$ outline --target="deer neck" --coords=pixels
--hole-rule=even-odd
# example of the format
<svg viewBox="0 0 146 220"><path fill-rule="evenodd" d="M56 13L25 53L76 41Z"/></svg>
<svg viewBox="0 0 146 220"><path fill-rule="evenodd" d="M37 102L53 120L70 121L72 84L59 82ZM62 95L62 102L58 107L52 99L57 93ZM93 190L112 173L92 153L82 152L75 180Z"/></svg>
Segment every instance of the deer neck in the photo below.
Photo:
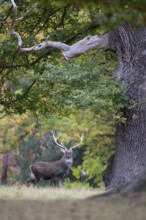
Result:
<svg viewBox="0 0 146 220"><path fill-rule="evenodd" d="M63 156L63 158L62 159L67 166L70 167L72 166L73 160L71 156L71 158L67 158Z"/></svg>
<svg viewBox="0 0 146 220"><path fill-rule="evenodd" d="M72 158L68 159L69 158L65 158L65 160L64 160L67 165L70 166L71 166L73 162Z"/></svg>

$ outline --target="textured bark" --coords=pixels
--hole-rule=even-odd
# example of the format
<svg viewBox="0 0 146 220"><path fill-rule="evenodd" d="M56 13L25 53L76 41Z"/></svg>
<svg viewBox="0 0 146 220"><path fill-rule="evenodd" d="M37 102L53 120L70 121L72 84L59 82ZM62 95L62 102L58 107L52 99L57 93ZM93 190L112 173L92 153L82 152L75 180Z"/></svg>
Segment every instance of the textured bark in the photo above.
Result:
<svg viewBox="0 0 146 220"><path fill-rule="evenodd" d="M142 173L138 175L133 177L130 182L127 183L121 186L117 189L117 191L125 195L127 195L133 193L146 191L146 171L145 169L143 173L142 171Z"/></svg>
<svg viewBox="0 0 146 220"><path fill-rule="evenodd" d="M137 31L136 30L125 25L126 26L121 26L111 35L114 35L110 41L113 48L117 51L118 57L119 67L116 73L116 78L121 79L127 87L126 94L138 104L132 109L123 109L123 114L126 119L126 123L118 123L116 127L116 137L115 135L116 147L115 156L112 173L112 178L108 188L113 188L130 181L133 176L137 175L143 171L146 167L146 56L144 51L146 50L146 29L141 30ZM113 40L114 44L112 44Z"/></svg>
<svg viewBox="0 0 146 220"><path fill-rule="evenodd" d="M7 183L7 178L9 163L9 153L5 153L3 154L2 165L2 170L1 179L1 183L2 185L6 185Z"/></svg>
<svg viewBox="0 0 146 220"><path fill-rule="evenodd" d="M102 175L105 186L106 187L108 187L110 185L112 177L112 173L114 161L115 154L113 154L113 156L112 154L108 160L108 164L106 168L103 172Z"/></svg>

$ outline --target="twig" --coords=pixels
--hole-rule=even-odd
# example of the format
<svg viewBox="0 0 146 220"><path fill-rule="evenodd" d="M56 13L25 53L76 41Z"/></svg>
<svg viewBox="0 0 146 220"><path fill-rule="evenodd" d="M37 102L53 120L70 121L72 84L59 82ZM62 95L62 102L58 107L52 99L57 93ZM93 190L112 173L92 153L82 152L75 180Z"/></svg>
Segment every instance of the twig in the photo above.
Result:
<svg viewBox="0 0 146 220"><path fill-rule="evenodd" d="M22 16L20 18L16 18L16 21L20 21L28 16L29 13L38 6L38 3L35 3L35 4L31 6L29 10Z"/></svg>

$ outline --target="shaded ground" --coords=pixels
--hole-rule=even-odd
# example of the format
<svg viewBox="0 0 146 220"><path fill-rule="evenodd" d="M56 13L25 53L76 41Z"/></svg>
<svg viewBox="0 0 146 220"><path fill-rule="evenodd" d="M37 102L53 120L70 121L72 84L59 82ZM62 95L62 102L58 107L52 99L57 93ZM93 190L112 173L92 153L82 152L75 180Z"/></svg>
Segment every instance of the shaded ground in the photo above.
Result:
<svg viewBox="0 0 146 220"><path fill-rule="evenodd" d="M74 219L85 220L87 219L96 220L146 220L146 193L141 194L136 194L128 198L123 197L120 195L116 195L108 197L97 197L93 199L83 199L57 200L25 200L20 199L14 200L0 199L0 220L76 220Z"/></svg>

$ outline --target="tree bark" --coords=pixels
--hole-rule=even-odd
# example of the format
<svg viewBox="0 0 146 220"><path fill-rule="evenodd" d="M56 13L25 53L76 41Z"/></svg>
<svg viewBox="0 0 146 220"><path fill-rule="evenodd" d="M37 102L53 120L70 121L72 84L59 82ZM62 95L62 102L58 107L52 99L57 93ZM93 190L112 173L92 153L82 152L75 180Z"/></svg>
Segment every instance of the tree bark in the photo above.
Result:
<svg viewBox="0 0 146 220"><path fill-rule="evenodd" d="M114 154L110 156L107 162L108 162L108 164L106 168L103 172L102 175L105 186L106 187L108 187L110 185L112 177L112 173L114 161L115 154Z"/></svg>
<svg viewBox="0 0 146 220"><path fill-rule="evenodd" d="M125 25L118 27L114 34L114 39L112 33L112 39L110 39L111 45L114 40L113 48L117 51L119 67L116 73L116 78L121 80L127 87L126 93L136 104L134 108L124 108L122 111L123 115L126 119L126 123L117 123L116 128L116 133L115 138L116 146L114 162L111 176L112 176L110 183L107 186L108 189L111 189L128 182L135 176L142 172L146 167L146 57L145 53L146 49L146 29L144 29L137 31Z"/></svg>
<svg viewBox="0 0 146 220"><path fill-rule="evenodd" d="M2 170L1 179L1 183L2 185L6 185L7 183L7 178L9 163L9 151L8 153L4 153L3 155L2 162Z"/></svg>
<svg viewBox="0 0 146 220"><path fill-rule="evenodd" d="M129 182L122 185L115 190L115 192L119 192L124 195L128 195L132 193L134 193L146 191L146 170L145 168L144 172L143 172L138 175L133 177Z"/></svg>

